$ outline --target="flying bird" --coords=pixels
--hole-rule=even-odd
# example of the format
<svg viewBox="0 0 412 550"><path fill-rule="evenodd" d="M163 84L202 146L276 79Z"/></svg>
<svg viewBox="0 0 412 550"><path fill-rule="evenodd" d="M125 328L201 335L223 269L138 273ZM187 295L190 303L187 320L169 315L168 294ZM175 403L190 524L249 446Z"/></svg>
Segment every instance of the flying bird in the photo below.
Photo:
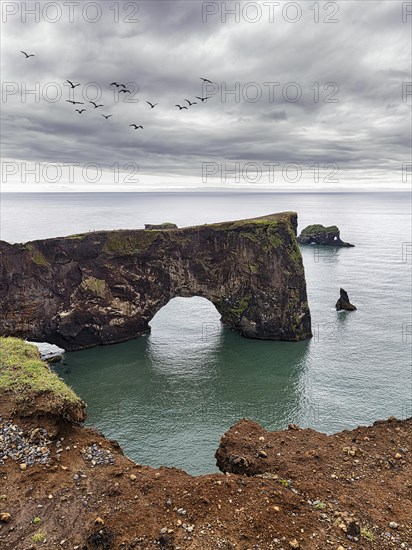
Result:
<svg viewBox="0 0 412 550"><path fill-rule="evenodd" d="M83 110L76 109L75 111L79 113L79 114L83 114L81 113L87 110L85 109L81 109Z"/></svg>
<svg viewBox="0 0 412 550"><path fill-rule="evenodd" d="M125 88L127 87L123 84L119 84L118 87L120 86L121 87Z"/></svg>
<svg viewBox="0 0 412 550"><path fill-rule="evenodd" d="M205 98L197 96L195 97L203 102L202 103L209 99L211 96L207 97L203 97Z"/></svg>
<svg viewBox="0 0 412 550"><path fill-rule="evenodd" d="M131 91L126 89L121 89L123 90L119 90L119 93L129 93L130 95Z"/></svg>
<svg viewBox="0 0 412 550"><path fill-rule="evenodd" d="M72 103L74 105L78 104L82 105L84 104L83 102L79 102L70 100L66 100L66 102Z"/></svg>
<svg viewBox="0 0 412 550"><path fill-rule="evenodd" d="M80 84L73 84L71 81L67 80L65 81L68 82L70 85L72 89L73 89L78 86L80 86Z"/></svg>
<svg viewBox="0 0 412 550"><path fill-rule="evenodd" d="M117 83L115 82L113 82L109 85L111 86L115 85L117 87L121 86Z"/></svg>
<svg viewBox="0 0 412 550"><path fill-rule="evenodd" d="M27 54L26 52L22 51L20 52L24 54L26 59L30 57L32 57L36 55L34 54Z"/></svg>
<svg viewBox="0 0 412 550"><path fill-rule="evenodd" d="M205 82L212 83L209 79L203 78L201 77L200 79Z"/></svg>
<svg viewBox="0 0 412 550"><path fill-rule="evenodd" d="M158 103L154 104L150 103L152 102L146 101L146 103L148 103L152 109L157 105L158 105Z"/></svg>
<svg viewBox="0 0 412 550"><path fill-rule="evenodd" d="M93 104L95 108L101 107L105 106L101 104L102 105L97 105L95 102L91 101L88 102L92 104Z"/></svg>
<svg viewBox="0 0 412 550"><path fill-rule="evenodd" d="M186 106L174 105L180 109L180 110L185 109L187 110L188 108Z"/></svg>
<svg viewBox="0 0 412 550"><path fill-rule="evenodd" d="M189 104L189 106L195 105L198 103L196 102L191 102L187 99L184 100Z"/></svg>
<svg viewBox="0 0 412 550"><path fill-rule="evenodd" d="M142 125L131 124L131 125L128 126L130 127L134 127L135 130L140 129L138 128L144 129Z"/></svg>
<svg viewBox="0 0 412 550"><path fill-rule="evenodd" d="M102 114L101 116L105 117L107 119L111 117L112 116L114 115L106 115Z"/></svg>

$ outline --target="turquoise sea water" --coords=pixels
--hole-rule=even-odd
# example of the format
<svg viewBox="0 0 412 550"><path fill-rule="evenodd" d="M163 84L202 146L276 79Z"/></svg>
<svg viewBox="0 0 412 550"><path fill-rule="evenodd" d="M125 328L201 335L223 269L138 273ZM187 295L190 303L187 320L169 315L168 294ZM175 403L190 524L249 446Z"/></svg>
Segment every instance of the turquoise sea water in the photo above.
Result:
<svg viewBox="0 0 412 550"><path fill-rule="evenodd" d="M210 302L202 298L175 298L152 319L152 334L126 343L66 354L64 362L54 367L88 404L88 422L99 427L106 436L117 439L130 457L142 463L182 467L191 473L203 473L215 470L214 454L222 434L241 417L252 418L268 429L284 428L290 421L331 433L390 416L404 417L412 415L411 328L411 278L412 250L410 196L404 193L346 194L205 194L84 194L2 195L1 200L1 239L13 242L112 228L141 228L143 224L170 221L182 226L249 217L287 210L298 211L300 229L311 223L340 226L342 239L357 245L350 249L302 247L313 326L314 338L301 343L271 342L247 340L220 325L218 313ZM359 310L349 313L337 313L333 307L343 286Z"/></svg>

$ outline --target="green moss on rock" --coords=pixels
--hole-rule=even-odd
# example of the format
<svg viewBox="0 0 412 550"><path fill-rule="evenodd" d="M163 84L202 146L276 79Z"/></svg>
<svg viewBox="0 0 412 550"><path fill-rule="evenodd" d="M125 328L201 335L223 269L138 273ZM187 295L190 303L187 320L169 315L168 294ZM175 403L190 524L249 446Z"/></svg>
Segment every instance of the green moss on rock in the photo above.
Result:
<svg viewBox="0 0 412 550"><path fill-rule="evenodd" d="M301 233L302 236L309 236L323 234L336 233L340 232L337 226L332 226L326 227L320 224L312 224L303 229Z"/></svg>
<svg viewBox="0 0 412 550"><path fill-rule="evenodd" d="M106 292L106 283L104 280L95 278L93 277L89 277L85 279L84 279L82 283L83 287L88 290L101 297L104 297Z"/></svg>
<svg viewBox="0 0 412 550"><path fill-rule="evenodd" d="M142 230L140 231L136 231L132 233L125 231L115 231L107 233L107 239L103 247L103 251L107 253L118 253L131 255L139 251L141 251L149 247L156 238L161 234L159 231L151 230Z"/></svg>
<svg viewBox="0 0 412 550"><path fill-rule="evenodd" d="M32 261L38 265L43 266L48 266L50 265L48 261L44 256L32 243L29 243L25 245L25 247L30 253L30 257Z"/></svg>

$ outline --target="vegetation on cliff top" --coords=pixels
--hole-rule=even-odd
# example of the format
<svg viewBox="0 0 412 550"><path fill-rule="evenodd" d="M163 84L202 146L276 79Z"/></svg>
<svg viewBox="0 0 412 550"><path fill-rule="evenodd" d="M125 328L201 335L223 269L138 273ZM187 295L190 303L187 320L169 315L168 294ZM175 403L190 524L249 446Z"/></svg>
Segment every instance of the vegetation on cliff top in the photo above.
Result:
<svg viewBox="0 0 412 550"><path fill-rule="evenodd" d="M338 227L336 226L332 226L326 227L320 224L312 224L303 229L301 233L301 236L306 236L323 234L334 233L338 233L339 231Z"/></svg>
<svg viewBox="0 0 412 550"><path fill-rule="evenodd" d="M132 255L139 251L143 250L149 247L156 238L161 234L159 231L147 230L139 230L135 231L113 231L107 232L107 238L105 243L103 246L103 251L107 253Z"/></svg>
<svg viewBox="0 0 412 550"><path fill-rule="evenodd" d="M17 338L9 337L0 337L0 396L2 400L6 394L13 397L16 404L33 404L37 398L47 396L48 408L51 413L63 415L75 420L79 419L79 411L83 410L85 405L72 389L67 386L56 374L52 372L47 364L42 361L37 348Z"/></svg>

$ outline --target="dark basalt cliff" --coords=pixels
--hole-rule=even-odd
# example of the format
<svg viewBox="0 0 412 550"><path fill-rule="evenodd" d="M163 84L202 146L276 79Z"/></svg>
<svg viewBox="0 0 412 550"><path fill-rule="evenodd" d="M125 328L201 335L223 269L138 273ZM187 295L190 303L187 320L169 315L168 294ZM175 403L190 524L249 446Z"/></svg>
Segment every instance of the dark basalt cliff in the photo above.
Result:
<svg viewBox="0 0 412 550"><path fill-rule="evenodd" d="M311 326L302 258L296 240L297 216L293 211L254 219L169 230L137 230L105 231L12 245L0 240L0 333L53 343L70 350L123 341L148 332L150 328L149 323L158 310L174 297L202 296L210 300L221 314L223 322L244 336L254 338L297 341L311 337Z"/></svg>

